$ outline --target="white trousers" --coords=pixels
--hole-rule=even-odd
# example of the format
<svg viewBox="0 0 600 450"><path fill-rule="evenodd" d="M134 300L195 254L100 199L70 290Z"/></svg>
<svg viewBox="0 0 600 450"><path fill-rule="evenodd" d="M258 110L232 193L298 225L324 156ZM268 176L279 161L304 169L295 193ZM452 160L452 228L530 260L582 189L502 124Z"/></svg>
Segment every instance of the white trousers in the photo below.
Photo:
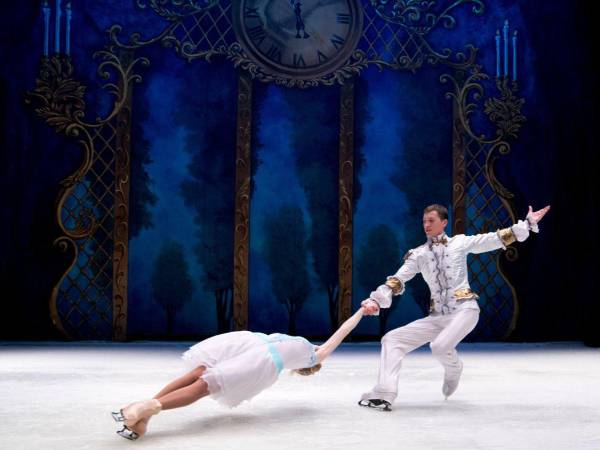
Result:
<svg viewBox="0 0 600 450"><path fill-rule="evenodd" d="M462 367L455 348L462 339L473 330L479 319L479 309L461 309L446 315L430 315L393 330L383 336L378 381L373 390L362 395L362 399L382 399L391 403L396 399L401 361L407 353L429 342L432 353L445 368L445 377L450 379L454 376L459 376Z"/></svg>

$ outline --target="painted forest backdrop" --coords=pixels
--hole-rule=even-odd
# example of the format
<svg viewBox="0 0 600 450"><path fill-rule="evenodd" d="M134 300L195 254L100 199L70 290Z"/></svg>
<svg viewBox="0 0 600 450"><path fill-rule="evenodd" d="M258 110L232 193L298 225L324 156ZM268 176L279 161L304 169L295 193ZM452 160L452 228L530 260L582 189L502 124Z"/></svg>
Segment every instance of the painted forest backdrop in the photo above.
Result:
<svg viewBox="0 0 600 450"><path fill-rule="evenodd" d="M133 339L193 339L229 330L231 317L237 72L227 60L188 63L165 48L148 49L151 64L133 94L128 306L128 336ZM592 150L593 98L596 92L587 63L589 48L583 3L501 2L490 4L483 19L463 18L453 36L433 35L443 45L460 48L470 43L481 49L481 64L493 71L495 30L506 18L518 29L523 51L519 73L527 120L520 140L498 166L499 178L514 194L521 216L531 202L536 208L550 202L554 207L539 235L522 245L521 258L510 273L523 305L515 340L581 339L597 343L598 332L587 317L595 307L588 294L592 262L575 254L577 217L584 209L597 218L592 183L594 172L588 163ZM250 226L249 328L258 332L285 332L321 338L332 329L337 291L339 86L299 90L255 82L253 96L251 221ZM356 79L353 308L400 265L404 252L422 243L421 210L432 202L452 205L451 104L444 95L449 88L439 81L443 68L430 68L417 73L382 71L370 67ZM76 144L54 133L23 102L24 93L34 85L41 48L40 3L12 5L12 12L2 16L2 53L6 62L0 70L2 102L2 251L1 267L4 307L2 336L11 339L56 339L47 311L48 293L66 263L51 245L56 232L54 205L59 183L79 162L80 154ZM79 78L88 86L99 85L92 53L104 44L104 30L114 23L150 34L161 22L153 15L137 14L131 2L80 1L73 19L73 58ZM362 321L355 333L358 338L375 339L387 330L423 316L428 292L419 276L410 283L406 294L382 317ZM93 95L85 98L91 111L108 110L109 98ZM557 65L557 55L569 55L570 61Z"/></svg>

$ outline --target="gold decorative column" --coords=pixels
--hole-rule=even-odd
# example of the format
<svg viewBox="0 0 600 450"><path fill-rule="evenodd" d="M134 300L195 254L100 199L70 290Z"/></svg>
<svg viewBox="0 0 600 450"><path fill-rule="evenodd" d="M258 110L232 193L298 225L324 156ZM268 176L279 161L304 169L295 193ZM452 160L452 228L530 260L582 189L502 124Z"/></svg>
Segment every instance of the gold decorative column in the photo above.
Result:
<svg viewBox="0 0 600 450"><path fill-rule="evenodd" d="M252 81L248 73L239 71L238 78L237 118L235 197L234 260L233 301L233 326L235 330L245 330L248 326L248 284L249 272L248 268L249 252L249 225L250 203L251 165L251 134L252 102Z"/></svg>
<svg viewBox="0 0 600 450"><path fill-rule="evenodd" d="M465 133L462 128L458 102L457 98L452 98L452 156L453 164L452 187L452 235L464 234L466 227L466 208L465 204L466 174L465 147L464 143Z"/></svg>
<svg viewBox="0 0 600 450"><path fill-rule="evenodd" d="M353 198L354 164L354 79L348 79L341 87L340 116L339 161L339 250L338 265L339 287L338 320L340 324L351 316L352 304L352 261L353 239Z"/></svg>
<svg viewBox="0 0 600 450"><path fill-rule="evenodd" d="M124 86L125 80L119 78L119 91L126 93L123 105L116 116L116 128L114 214L113 281L113 341L125 341L127 337L128 275L128 246L129 224L129 212L131 135L132 95L133 88L132 84L128 89ZM124 66L130 65L134 59L132 51L123 51L119 58Z"/></svg>

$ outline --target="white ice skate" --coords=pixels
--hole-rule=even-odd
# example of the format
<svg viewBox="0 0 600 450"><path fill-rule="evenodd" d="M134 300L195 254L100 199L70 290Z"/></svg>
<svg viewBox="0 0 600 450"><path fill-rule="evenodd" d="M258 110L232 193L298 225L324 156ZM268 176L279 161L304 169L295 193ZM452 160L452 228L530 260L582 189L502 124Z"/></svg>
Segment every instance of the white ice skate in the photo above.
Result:
<svg viewBox="0 0 600 450"><path fill-rule="evenodd" d="M155 399L142 401L133 403L119 410L119 412L112 412L111 414L114 420L118 422L123 422L128 427L133 425L143 418L157 414L161 411L162 407L161 403Z"/></svg>
<svg viewBox="0 0 600 450"><path fill-rule="evenodd" d="M459 368L458 372L453 374L451 378L449 377L445 377L442 389L443 395L445 396L445 400L455 392L458 386L462 372L463 368L463 363L459 360Z"/></svg>

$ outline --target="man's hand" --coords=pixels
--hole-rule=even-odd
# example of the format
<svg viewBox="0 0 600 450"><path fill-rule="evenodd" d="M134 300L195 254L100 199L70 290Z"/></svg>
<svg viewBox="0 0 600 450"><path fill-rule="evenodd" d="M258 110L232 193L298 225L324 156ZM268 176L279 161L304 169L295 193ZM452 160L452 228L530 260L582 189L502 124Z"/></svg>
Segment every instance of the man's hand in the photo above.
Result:
<svg viewBox="0 0 600 450"><path fill-rule="evenodd" d="M379 307L377 303L371 299L369 298L370 299L366 299L361 302L361 308L362 306L365 310L364 315L374 315L378 313L379 311Z"/></svg>
<svg viewBox="0 0 600 450"><path fill-rule="evenodd" d="M537 224L544 216L550 209L550 205L547 206L539 210L534 212L532 208L532 206L529 206L528 214L527 214L526 218L529 222L532 225Z"/></svg>

